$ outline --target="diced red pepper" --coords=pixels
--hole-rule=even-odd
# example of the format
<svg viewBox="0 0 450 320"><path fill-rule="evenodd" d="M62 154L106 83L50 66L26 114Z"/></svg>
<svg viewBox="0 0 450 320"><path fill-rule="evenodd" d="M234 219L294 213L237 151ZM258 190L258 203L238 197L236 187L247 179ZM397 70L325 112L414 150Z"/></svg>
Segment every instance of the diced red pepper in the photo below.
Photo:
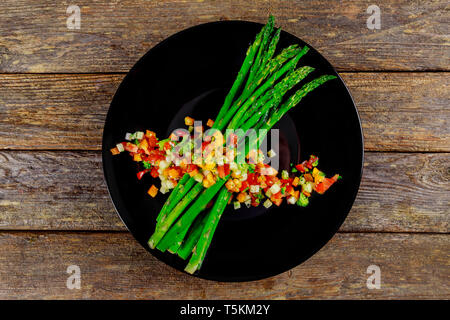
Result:
<svg viewBox="0 0 450 320"><path fill-rule="evenodd" d="M228 164L224 164L224 170L225 176L229 175L230 173L230 165Z"/></svg>
<svg viewBox="0 0 450 320"><path fill-rule="evenodd" d="M320 194L322 194L328 190L338 179L339 175L336 175L331 178L326 178L321 182L315 186L314 190Z"/></svg>
<svg viewBox="0 0 450 320"><path fill-rule="evenodd" d="M144 174L148 172L150 170L148 169L144 169L146 170L139 171L137 174L138 181L139 180L141 180Z"/></svg>
<svg viewBox="0 0 450 320"><path fill-rule="evenodd" d="M172 148L172 144L170 142L166 142L163 147L164 150L171 150Z"/></svg>
<svg viewBox="0 0 450 320"><path fill-rule="evenodd" d="M311 170L313 168L312 163L311 163L308 161L304 161L302 164L307 168Z"/></svg>
<svg viewBox="0 0 450 320"><path fill-rule="evenodd" d="M241 192L245 190L245 189L249 187L249 185L246 179L245 181L243 181L239 190Z"/></svg>
<svg viewBox="0 0 450 320"><path fill-rule="evenodd" d="M272 197L271 200L276 206L280 206L282 202L282 198L279 199L275 198Z"/></svg>
<svg viewBox="0 0 450 320"><path fill-rule="evenodd" d="M247 178L246 182L247 181L249 185L257 185L259 184L257 180L257 177L255 173L249 173L247 174Z"/></svg>
<svg viewBox="0 0 450 320"><path fill-rule="evenodd" d="M283 193L279 192L275 194L272 196L274 199L281 199L283 195L281 194Z"/></svg>
<svg viewBox="0 0 450 320"><path fill-rule="evenodd" d="M138 146L132 143L128 142L124 145L124 149L129 152L134 153L138 152Z"/></svg>
<svg viewBox="0 0 450 320"><path fill-rule="evenodd" d="M303 164L299 164L294 167L301 173L305 173L306 171L305 166L304 168Z"/></svg>
<svg viewBox="0 0 450 320"><path fill-rule="evenodd" d="M148 157L147 158L148 160L146 161L156 162L157 160L161 160L165 159L165 152L158 149L156 149L151 151Z"/></svg>
<svg viewBox="0 0 450 320"><path fill-rule="evenodd" d="M192 172L197 169L197 165L193 164L188 164L187 167L186 172L188 172L188 173Z"/></svg>
<svg viewBox="0 0 450 320"><path fill-rule="evenodd" d="M152 168L150 174L153 178L157 178L159 175L158 170L158 166L157 168L156 166Z"/></svg>
<svg viewBox="0 0 450 320"><path fill-rule="evenodd" d="M223 165L219 166L217 168L218 173L220 178L225 178L226 174L225 176L225 169Z"/></svg>
<svg viewBox="0 0 450 320"><path fill-rule="evenodd" d="M153 148L157 146L158 141L156 137L153 135L151 135L151 136L147 138L149 147Z"/></svg>

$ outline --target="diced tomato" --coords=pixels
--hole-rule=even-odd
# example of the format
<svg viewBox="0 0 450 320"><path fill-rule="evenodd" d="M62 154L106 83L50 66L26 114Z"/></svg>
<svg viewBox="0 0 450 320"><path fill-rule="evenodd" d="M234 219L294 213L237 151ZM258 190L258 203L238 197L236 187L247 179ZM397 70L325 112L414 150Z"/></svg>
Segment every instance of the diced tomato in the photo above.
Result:
<svg viewBox="0 0 450 320"><path fill-rule="evenodd" d="M244 191L247 187L248 189L249 185L247 181L248 180L244 181L243 181L239 190L240 191Z"/></svg>
<svg viewBox="0 0 450 320"><path fill-rule="evenodd" d="M157 178L159 176L158 169L160 169L156 166L152 168L150 174L153 178Z"/></svg>
<svg viewBox="0 0 450 320"><path fill-rule="evenodd" d="M147 156L148 161L155 162L158 160L162 160L165 159L165 155L164 151L158 150L160 149L157 149L150 151L150 153L148 157Z"/></svg>
<svg viewBox="0 0 450 320"><path fill-rule="evenodd" d="M155 138L157 137L153 135L147 138L148 142L148 146L152 148L156 147L158 142L157 138Z"/></svg>
<svg viewBox="0 0 450 320"><path fill-rule="evenodd" d="M203 141L202 144L202 151L205 150L206 146L207 148L208 142Z"/></svg>
<svg viewBox="0 0 450 320"><path fill-rule="evenodd" d="M280 206L282 202L282 198L278 199L272 197L271 200L276 206Z"/></svg>
<svg viewBox="0 0 450 320"><path fill-rule="evenodd" d="M255 173L249 173L247 174L247 178L246 182L247 181L249 185L257 185L259 184L257 180L257 177Z"/></svg>
<svg viewBox="0 0 450 320"><path fill-rule="evenodd" d="M315 186L314 190L320 194L322 194L328 190L337 180L339 176L340 175L335 175L334 177L330 178L326 178L320 183Z"/></svg>
<svg viewBox="0 0 450 320"><path fill-rule="evenodd" d="M228 164L224 164L224 170L225 176L229 175L230 173L230 165Z"/></svg>
<svg viewBox="0 0 450 320"><path fill-rule="evenodd" d="M294 191L294 188L293 187L289 185L289 186L286 187L286 193L292 195L293 195Z"/></svg>
<svg viewBox="0 0 450 320"><path fill-rule="evenodd" d="M124 147L125 150L132 153L136 153L138 150L138 146L132 143L128 142L127 142Z"/></svg>
<svg viewBox="0 0 450 320"><path fill-rule="evenodd" d="M283 193L279 192L275 194L272 196L274 199L281 199L283 195L281 194Z"/></svg>
<svg viewBox="0 0 450 320"><path fill-rule="evenodd" d="M150 170L146 169L145 170L139 171L137 174L138 181L139 180L141 180L144 174L148 172Z"/></svg>
<svg viewBox="0 0 450 320"><path fill-rule="evenodd" d="M269 186L271 186L278 181L278 178L275 176L266 176L266 184Z"/></svg>
<svg viewBox="0 0 450 320"><path fill-rule="evenodd" d="M311 169L311 168L315 166L313 164L319 160L319 158L317 156L311 155L309 161L308 159L308 164L312 167L307 167Z"/></svg>
<svg viewBox="0 0 450 320"><path fill-rule="evenodd" d="M163 147L163 148L166 152L167 150L171 150L173 146L172 146L171 142L166 142Z"/></svg>
<svg viewBox="0 0 450 320"><path fill-rule="evenodd" d="M306 171L306 170L304 166L302 165L304 164L299 164L294 167L300 172L303 173L307 172Z"/></svg>
<svg viewBox="0 0 450 320"><path fill-rule="evenodd" d="M308 161L303 161L305 162L301 163L309 169L312 169L313 168L312 163L311 163Z"/></svg>
<svg viewBox="0 0 450 320"><path fill-rule="evenodd" d="M226 174L225 176L225 169L223 165L219 166L217 168L218 173L220 178L225 178Z"/></svg>

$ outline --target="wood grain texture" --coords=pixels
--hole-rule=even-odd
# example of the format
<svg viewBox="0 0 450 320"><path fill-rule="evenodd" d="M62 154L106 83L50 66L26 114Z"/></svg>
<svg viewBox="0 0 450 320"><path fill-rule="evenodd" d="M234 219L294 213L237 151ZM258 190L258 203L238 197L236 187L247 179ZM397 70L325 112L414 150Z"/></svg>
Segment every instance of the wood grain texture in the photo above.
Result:
<svg viewBox="0 0 450 320"><path fill-rule="evenodd" d="M40 151L14 152L4 151L0 153L0 230L126 230L115 213L104 182L100 154L96 152L58 152ZM366 231L405 232L449 232L450 200L450 154L413 154L367 153L362 184L356 202L340 231L362 232Z"/></svg>
<svg viewBox="0 0 450 320"><path fill-rule="evenodd" d="M52 149L99 150L101 146L102 129L110 102L123 76L115 74L59 75L0 75L0 149ZM450 99L450 80L446 73L343 73L343 78L351 90L361 116L365 140L365 148L369 151L407 151L450 152L450 111L448 107Z"/></svg>
<svg viewBox="0 0 450 320"><path fill-rule="evenodd" d="M135 0L102 0L96 1L80 0L75 3L81 8L81 30L68 30L66 24L67 17L66 8L74 2L44 0L37 2L22 0L5 0L0 2L0 72L125 72L149 49L172 34L194 25L219 20L248 20L264 23L270 12L277 17L279 26L303 39L319 50L340 70L448 70L450 63L448 26L449 14L447 1L378 0L376 4L381 8L381 30L371 30L367 28L366 21L369 16L365 11L374 2L366 0L333 1L233 0L220 1L172 0L157 1Z"/></svg>
<svg viewBox="0 0 450 320"><path fill-rule="evenodd" d="M450 275L449 254L450 235L348 234L338 234L319 252L303 264L278 276L258 281L241 283L222 283L201 280L175 270L158 261L149 254L126 233L11 233L0 233L0 280L0 299L65 299L69 298L94 299L306 299L310 298L345 299L367 298L374 299L450 299L448 280ZM367 267L374 264L381 268L381 290L370 290L366 288ZM81 271L81 290L66 289L67 267L74 264L79 266Z"/></svg>

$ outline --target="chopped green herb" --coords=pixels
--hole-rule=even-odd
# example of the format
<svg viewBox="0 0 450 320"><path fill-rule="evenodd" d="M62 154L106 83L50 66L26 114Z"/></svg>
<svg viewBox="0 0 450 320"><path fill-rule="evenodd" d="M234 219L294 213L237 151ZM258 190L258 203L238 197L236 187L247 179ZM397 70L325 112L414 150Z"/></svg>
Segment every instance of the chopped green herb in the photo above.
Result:
<svg viewBox="0 0 450 320"><path fill-rule="evenodd" d="M146 161L143 161L143 167L146 169L151 169L152 166L150 162Z"/></svg>

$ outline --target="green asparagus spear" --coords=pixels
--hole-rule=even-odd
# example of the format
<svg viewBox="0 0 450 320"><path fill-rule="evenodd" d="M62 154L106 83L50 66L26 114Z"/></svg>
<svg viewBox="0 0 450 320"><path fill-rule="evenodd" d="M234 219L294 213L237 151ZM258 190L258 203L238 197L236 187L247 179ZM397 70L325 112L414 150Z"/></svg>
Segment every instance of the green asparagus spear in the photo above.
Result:
<svg viewBox="0 0 450 320"><path fill-rule="evenodd" d="M269 45L268 49L265 54L259 67L258 74L259 76L261 73L265 68L267 64L272 58L276 50L276 47L280 38L281 28L278 28L275 33Z"/></svg>
<svg viewBox="0 0 450 320"><path fill-rule="evenodd" d="M173 189L160 212L157 217L157 222L161 221L160 220L165 214L168 210L170 212L174 206L178 203L182 196L178 198L178 195L183 194L186 190L186 192L189 191L189 188L186 188L185 183L189 180L190 176L186 173L179 181L175 188Z"/></svg>
<svg viewBox="0 0 450 320"><path fill-rule="evenodd" d="M303 55L303 51L296 56L296 57L292 59L278 71L273 75L262 85L258 88L255 92L242 106L239 110L231 108L222 119L224 123L228 123L233 116L233 120L228 124L228 129L234 129L238 123L240 119L245 113L250 106L254 103L257 98L267 90L283 75L290 70L296 66L299 60ZM223 128L222 126L217 129L222 130Z"/></svg>
<svg viewBox="0 0 450 320"><path fill-rule="evenodd" d="M183 240L190 226L195 219L198 215L206 206L212 199L220 189L224 185L228 178L229 177L223 178L225 179L220 179L212 186L207 189L205 189L192 205L189 208L175 223L168 231L166 230L164 237L158 245L158 249L164 252L166 250L174 243L178 242ZM182 235L178 234L181 233Z"/></svg>
<svg viewBox="0 0 450 320"><path fill-rule="evenodd" d="M266 53L265 50L271 34L273 30L274 22L274 17L271 15L268 20L267 24L263 27L263 37L255 60L250 70L250 72L245 87L249 87L248 86L256 75L259 70L261 64L264 57Z"/></svg>
<svg viewBox="0 0 450 320"><path fill-rule="evenodd" d="M256 54L261 44L263 33L264 28L258 34L255 39L253 43L247 51L246 56L243 63L233 84L232 87L226 97L217 117L216 120L220 119L226 112L230 106L236 94L242 85L253 63Z"/></svg>
<svg viewBox="0 0 450 320"><path fill-rule="evenodd" d="M214 205L211 210L211 211L203 228L201 236L193 252L193 254L188 264L185 269L186 272L192 274L201 267L208 249L212 240L214 234L219 221L226 207L228 201L231 195L225 187L222 188Z"/></svg>
<svg viewBox="0 0 450 320"><path fill-rule="evenodd" d="M203 187L202 183L197 183L192 189L175 207L165 218L160 220L159 226L155 230L155 231L151 237L148 242L149 246L153 249L159 242L169 228L178 217L189 204L195 199L198 194L202 191Z"/></svg>
<svg viewBox="0 0 450 320"><path fill-rule="evenodd" d="M221 130L225 127L235 114L237 111L238 119L244 113L246 112L248 108L252 105L259 96L265 92L284 74L297 64L298 60L300 60L301 56L299 53L295 58L292 59L278 71L273 75L262 85L254 92L252 96L247 99L240 109L239 106L233 107L229 110L221 120L221 122L217 128L217 129ZM234 129L235 123L232 126L228 125L228 129Z"/></svg>
<svg viewBox="0 0 450 320"><path fill-rule="evenodd" d="M181 246L176 252L178 256L185 260L191 255L193 249L197 243L201 235L203 227L205 224L208 215L204 215L197 218L190 229L189 233L187 237Z"/></svg>
<svg viewBox="0 0 450 320"><path fill-rule="evenodd" d="M310 73L315 69L309 66L305 66L297 69L291 73L278 83L275 86L272 90L270 90L260 99L252 106L250 111L245 114L239 120L239 118L230 122L230 126L235 122L241 123L244 122L241 128L244 132L252 127L256 124L263 114L271 108L278 105L285 94L285 93L291 89L302 80ZM239 125L235 126L239 128Z"/></svg>
<svg viewBox="0 0 450 320"><path fill-rule="evenodd" d="M267 76L272 74L278 70L286 61L300 53L300 50L297 45L292 45L284 50L267 64L263 71L257 76L251 84L249 88L245 88L238 99L232 104L231 108L235 110L235 109L239 108L261 83ZM213 126L213 128L218 128L223 122L223 117L227 110L219 113ZM223 127L227 124L225 124L221 127ZM222 107L221 111L224 109Z"/></svg>
<svg viewBox="0 0 450 320"><path fill-rule="evenodd" d="M336 78L336 76L330 75L323 75L313 80L306 84L293 95L281 106L279 110L275 111L273 115L261 128L268 130L274 126L281 118L288 111L299 103L302 98L319 86L324 83L328 81Z"/></svg>

